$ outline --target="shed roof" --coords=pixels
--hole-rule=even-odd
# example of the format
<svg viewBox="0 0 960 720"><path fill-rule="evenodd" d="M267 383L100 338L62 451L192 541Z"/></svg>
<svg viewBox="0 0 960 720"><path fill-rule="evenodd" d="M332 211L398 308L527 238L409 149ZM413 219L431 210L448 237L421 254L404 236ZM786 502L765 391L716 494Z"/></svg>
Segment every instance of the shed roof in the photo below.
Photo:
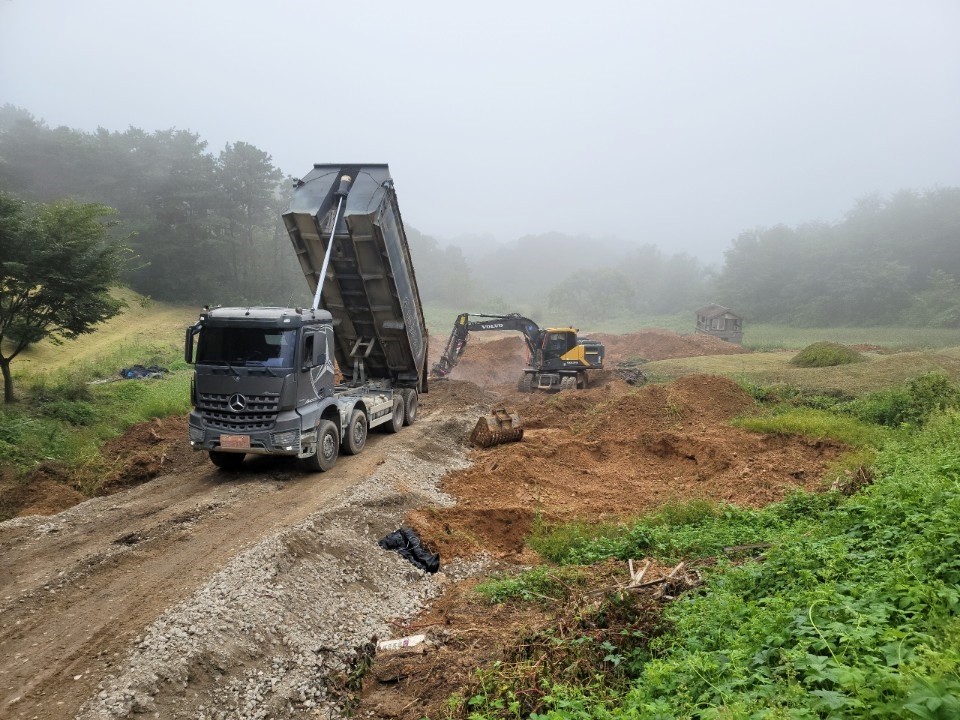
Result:
<svg viewBox="0 0 960 720"><path fill-rule="evenodd" d="M697 309L696 314L704 317L710 319L726 314L736 318L742 319L742 316L732 312L726 307L715 304L711 304Z"/></svg>

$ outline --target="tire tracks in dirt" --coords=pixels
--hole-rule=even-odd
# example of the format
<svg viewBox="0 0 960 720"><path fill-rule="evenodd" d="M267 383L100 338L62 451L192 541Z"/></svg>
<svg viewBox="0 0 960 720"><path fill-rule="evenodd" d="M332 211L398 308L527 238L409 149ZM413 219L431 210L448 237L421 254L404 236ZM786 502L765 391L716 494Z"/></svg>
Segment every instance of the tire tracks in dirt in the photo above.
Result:
<svg viewBox="0 0 960 720"><path fill-rule="evenodd" d="M113 672L138 634L170 606L189 596L238 552L276 530L293 525L371 473L395 447L418 443L428 431L427 423L419 423L394 436L372 435L362 455L344 459L325 474L304 474L291 461L251 457L238 475L230 476L212 468L202 455L187 468L177 469L130 491L89 501L51 518L23 518L0 524L0 717L45 719L72 717L106 674Z"/></svg>

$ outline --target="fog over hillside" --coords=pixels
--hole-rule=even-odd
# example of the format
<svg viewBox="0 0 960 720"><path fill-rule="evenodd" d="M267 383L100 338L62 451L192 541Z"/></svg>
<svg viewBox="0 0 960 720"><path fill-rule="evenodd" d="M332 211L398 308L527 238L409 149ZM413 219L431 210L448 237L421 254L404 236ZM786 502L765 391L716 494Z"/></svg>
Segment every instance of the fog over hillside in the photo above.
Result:
<svg viewBox="0 0 960 720"><path fill-rule="evenodd" d="M905 188L921 191L960 184L960 46L960 6L952 0L827 2L606 2L574 8L541 1L517 4L495 1L468 7L431 0L412 7L393 3L319 5L301 0L276 3L173 0L151 5L110 0L84 2L7 0L0 4L0 101L26 109L51 126L122 133L132 126L150 132L175 128L199 134L213 153L238 140L262 149L285 174L303 175L314 162L390 162L407 222L439 240L461 243L471 258L481 258L491 243L553 233L592 239L582 264L603 253L599 239L612 238L632 247L651 245L717 264L734 238L750 228L839 221L857 199L875 192L887 197ZM37 172L56 174L56 157Z"/></svg>

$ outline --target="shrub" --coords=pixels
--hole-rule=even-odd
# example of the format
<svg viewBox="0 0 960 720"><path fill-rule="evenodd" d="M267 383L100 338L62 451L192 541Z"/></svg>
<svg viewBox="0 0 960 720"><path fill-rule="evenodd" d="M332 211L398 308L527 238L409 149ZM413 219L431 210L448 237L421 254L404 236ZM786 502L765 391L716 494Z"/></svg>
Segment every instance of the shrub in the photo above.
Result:
<svg viewBox="0 0 960 720"><path fill-rule="evenodd" d="M73 425L82 426L91 425L97 418L96 408L91 403L80 400L75 401L65 400L54 400L43 403L39 412L46 417L63 420Z"/></svg>
<svg viewBox="0 0 960 720"><path fill-rule="evenodd" d="M960 406L960 389L945 375L934 371L909 380L904 386L874 393L849 403L842 409L863 421L895 427L905 423L921 426L934 411Z"/></svg>
<svg viewBox="0 0 960 720"><path fill-rule="evenodd" d="M807 346L791 359L790 363L798 367L827 367L860 362L865 359L860 353L845 346L834 342L822 341Z"/></svg>

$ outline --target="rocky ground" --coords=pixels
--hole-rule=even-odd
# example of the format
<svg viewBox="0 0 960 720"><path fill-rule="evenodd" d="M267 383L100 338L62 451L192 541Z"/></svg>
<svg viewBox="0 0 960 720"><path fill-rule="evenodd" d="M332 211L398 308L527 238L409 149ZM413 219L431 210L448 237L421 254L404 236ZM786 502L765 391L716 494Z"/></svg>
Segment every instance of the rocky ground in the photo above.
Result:
<svg viewBox="0 0 960 720"><path fill-rule="evenodd" d="M249 459L240 473L227 475L186 449L183 419L141 426L106 449L116 455L113 494L56 511L80 498L69 496L67 482L50 468L21 517L0 524L0 718L248 718L329 717L351 712L374 717L417 718L440 713L449 694L462 690L477 666L504 653L517 633L547 621L537 610L484 606L469 590L478 578L494 569L539 562L523 543L534 518L595 520L629 516L673 500L707 498L755 506L777 500L797 486L815 490L839 447L751 434L728 427L726 420L751 408L751 398L726 379L695 375L666 386L630 387L609 373L598 374L588 390L557 395L522 395L513 390L524 357L518 337L472 344L450 381L435 383L423 400L419 422L396 435L372 435L366 450L323 474L305 474L293 463L267 458ZM660 330L604 339L612 359L742 351L710 338L682 338ZM465 440L477 418L500 401L519 411L527 429L523 442L481 450L468 448ZM429 549L441 552L441 572L431 576L376 544L379 538L403 524L415 528ZM419 648L374 653L376 640L427 634Z"/></svg>

